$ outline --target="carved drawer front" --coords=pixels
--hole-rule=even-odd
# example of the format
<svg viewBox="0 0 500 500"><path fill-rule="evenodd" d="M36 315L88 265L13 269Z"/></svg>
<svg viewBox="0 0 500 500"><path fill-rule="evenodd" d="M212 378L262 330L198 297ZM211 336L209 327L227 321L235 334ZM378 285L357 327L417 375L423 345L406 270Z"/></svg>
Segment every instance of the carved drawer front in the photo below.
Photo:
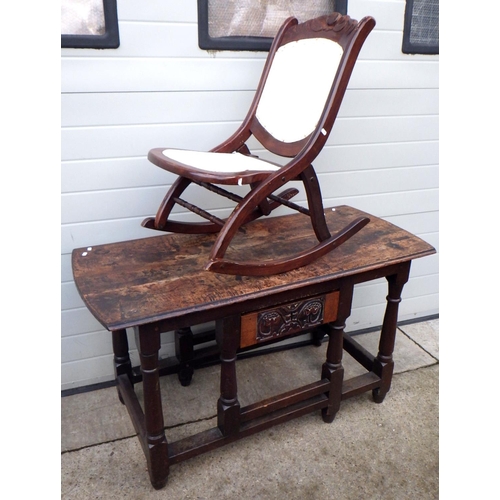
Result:
<svg viewBox="0 0 500 500"><path fill-rule="evenodd" d="M242 315L241 320L241 334L240 347L246 347L270 340L280 338L336 320L339 300L339 292L335 291L327 294L277 306L272 308Z"/></svg>

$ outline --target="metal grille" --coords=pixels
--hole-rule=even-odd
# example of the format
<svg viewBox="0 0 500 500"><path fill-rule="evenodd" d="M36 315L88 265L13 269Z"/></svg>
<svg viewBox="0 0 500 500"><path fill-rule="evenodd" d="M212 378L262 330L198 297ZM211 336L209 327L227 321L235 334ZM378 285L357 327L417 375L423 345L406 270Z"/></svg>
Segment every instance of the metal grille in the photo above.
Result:
<svg viewBox="0 0 500 500"><path fill-rule="evenodd" d="M411 44L418 45L426 45L435 46L439 44L439 0L414 0L413 4L411 24L409 40Z"/></svg>
<svg viewBox="0 0 500 500"><path fill-rule="evenodd" d="M216 38L230 36L245 36L274 37L286 17L295 16L300 22L336 11L335 10L335 0L320 0L305 2L301 0L210 0L208 4L208 28L210 37Z"/></svg>
<svg viewBox="0 0 500 500"><path fill-rule="evenodd" d="M105 25L103 0L62 0L61 5L61 34L84 35L104 35L106 26Z"/></svg>

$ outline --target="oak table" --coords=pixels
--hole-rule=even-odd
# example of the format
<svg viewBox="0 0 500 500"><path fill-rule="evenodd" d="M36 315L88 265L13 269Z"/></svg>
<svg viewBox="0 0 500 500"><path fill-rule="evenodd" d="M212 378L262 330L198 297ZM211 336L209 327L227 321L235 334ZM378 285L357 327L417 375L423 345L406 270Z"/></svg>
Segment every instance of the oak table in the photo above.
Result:
<svg viewBox="0 0 500 500"><path fill-rule="evenodd" d="M403 287L409 277L411 260L436 253L433 247L416 236L381 219L347 206L326 209L327 222L333 233L357 217L367 216L371 221L358 234L325 256L306 266L283 274L261 277L227 275L204 271L204 265L216 236L170 234L73 250L72 263L75 283L85 304L98 321L112 333L116 379L120 400L126 405L146 457L151 483L155 489L163 488L167 481L169 466L290 419L320 409L324 422L332 422L342 400L372 390L374 401L381 403L390 388L394 365L393 356L399 303ZM217 402L217 427L171 443L166 441L160 389L161 362L159 358L161 332L175 331L181 370L188 371L186 385L192 372L192 326L211 322L215 324L216 349L220 360L220 396ZM316 343L328 335L327 355L316 382L245 407L240 407L237 391L236 361L240 352L276 342L309 331ZM245 259L282 258L308 247L315 238L308 217L296 214L257 220L248 224L235 239L227 255ZM388 283L387 305L382 322L378 354L369 353L344 331L346 319L350 316L354 285L384 277ZM342 364L343 349L367 370L364 374L345 380ZM126 328L134 328L141 370L131 365ZM144 403L139 402L133 386L139 382L143 383Z"/></svg>

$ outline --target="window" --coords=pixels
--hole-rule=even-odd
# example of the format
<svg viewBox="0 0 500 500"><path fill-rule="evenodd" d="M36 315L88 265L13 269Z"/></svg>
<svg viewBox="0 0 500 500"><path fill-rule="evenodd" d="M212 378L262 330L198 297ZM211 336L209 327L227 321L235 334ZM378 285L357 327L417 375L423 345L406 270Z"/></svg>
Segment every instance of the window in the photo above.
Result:
<svg viewBox="0 0 500 500"><path fill-rule="evenodd" d="M116 0L62 0L61 5L61 47L66 48L118 48L119 42L118 21Z"/></svg>
<svg viewBox="0 0 500 500"><path fill-rule="evenodd" d="M402 52L408 54L439 54L439 0L407 0L406 4Z"/></svg>
<svg viewBox="0 0 500 500"><path fill-rule="evenodd" d="M243 50L268 51L273 39L284 20L291 16L295 16L299 21L303 21L333 12L347 14L347 0L212 0L198 0L198 22L199 44L200 48L210 50Z"/></svg>

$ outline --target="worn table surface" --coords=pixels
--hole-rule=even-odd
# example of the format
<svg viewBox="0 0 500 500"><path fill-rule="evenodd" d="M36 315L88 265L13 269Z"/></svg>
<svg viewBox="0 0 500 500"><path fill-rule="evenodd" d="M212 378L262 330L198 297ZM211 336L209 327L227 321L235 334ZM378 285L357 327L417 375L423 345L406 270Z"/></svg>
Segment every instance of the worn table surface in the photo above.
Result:
<svg viewBox="0 0 500 500"><path fill-rule="evenodd" d="M310 265L282 274L263 277L236 276L219 274L204 270L215 236L170 234L141 239L77 249L73 250L72 261L75 283L85 303L94 316L110 331L165 320L171 323L186 318L186 325L211 320L210 310L219 315L235 307L252 309L258 300L287 289L299 288L331 282L335 279L385 267L435 253L434 248L416 236L381 219L347 206L339 206L334 209L326 209L327 222L332 233L340 229L357 217L367 216L371 219L369 224L345 243ZM233 259L253 259L280 258L304 249L317 243L308 218L301 213L279 217L263 218L245 226L245 234L241 233L235 238L227 256Z"/></svg>

